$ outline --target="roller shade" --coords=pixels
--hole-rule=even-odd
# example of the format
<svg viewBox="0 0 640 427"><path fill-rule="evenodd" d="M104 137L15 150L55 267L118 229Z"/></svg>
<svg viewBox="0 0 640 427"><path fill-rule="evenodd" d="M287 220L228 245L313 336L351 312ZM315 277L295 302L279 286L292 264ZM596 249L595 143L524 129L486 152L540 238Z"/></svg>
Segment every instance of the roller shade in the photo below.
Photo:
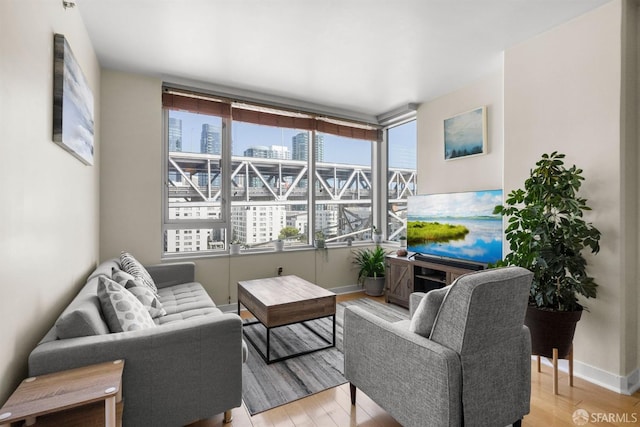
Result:
<svg viewBox="0 0 640 427"><path fill-rule="evenodd" d="M230 117L231 113L231 105L227 103L195 96L189 96L180 94L163 92L162 97L162 102L163 108L177 110L188 111L194 113L212 115L226 117Z"/></svg>
<svg viewBox="0 0 640 427"><path fill-rule="evenodd" d="M382 131L374 128L366 128L351 126L320 120L316 120L316 129L318 132L327 133L339 136L358 139L362 139L372 141L381 141L382 137Z"/></svg>
<svg viewBox="0 0 640 427"><path fill-rule="evenodd" d="M295 117L285 115L281 115L267 112L236 108L232 108L232 116L233 120L262 125L290 128L296 129L311 130L313 129L315 120L313 118Z"/></svg>
<svg viewBox="0 0 640 427"><path fill-rule="evenodd" d="M211 99L209 95L165 90L162 95L162 102L163 108L232 118L232 120L261 125L315 131L344 137L374 141L382 141L382 129L373 125L347 122L343 120L326 117L319 117L301 112L287 111L255 105L251 105L244 103L235 103L227 99Z"/></svg>

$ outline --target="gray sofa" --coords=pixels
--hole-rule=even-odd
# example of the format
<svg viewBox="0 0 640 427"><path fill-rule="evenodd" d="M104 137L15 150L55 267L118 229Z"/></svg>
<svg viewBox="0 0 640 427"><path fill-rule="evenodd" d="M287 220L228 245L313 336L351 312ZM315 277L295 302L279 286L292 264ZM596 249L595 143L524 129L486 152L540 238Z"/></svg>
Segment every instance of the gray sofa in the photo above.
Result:
<svg viewBox="0 0 640 427"><path fill-rule="evenodd" d="M123 423L124 427L153 426L180 426L230 410L241 405L242 379L242 364L248 354L242 338L242 321L236 314L222 313L199 283L194 281L195 267L193 263L168 264L146 267L158 288L159 298L167 314L154 320L157 326L138 331L111 333L105 323L97 295L98 279L102 274L110 278L120 269L120 262L115 259L103 263L92 273L78 294L29 356L29 375L34 376L117 359L125 359L123 378Z"/></svg>
<svg viewBox="0 0 640 427"><path fill-rule="evenodd" d="M492 426L521 425L521 418L530 411L531 355L530 333L524 322L532 273L520 267L509 267L465 274L448 287L423 294L412 294L410 299L412 320L390 323L355 306L345 309L344 335L345 377L351 382L352 403L355 404L356 388L361 390L388 412L405 427Z"/></svg>

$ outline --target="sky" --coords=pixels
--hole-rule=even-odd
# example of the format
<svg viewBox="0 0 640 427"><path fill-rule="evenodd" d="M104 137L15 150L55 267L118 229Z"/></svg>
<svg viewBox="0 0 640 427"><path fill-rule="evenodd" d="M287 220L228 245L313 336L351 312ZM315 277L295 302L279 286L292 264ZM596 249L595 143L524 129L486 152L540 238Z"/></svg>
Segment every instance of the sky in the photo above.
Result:
<svg viewBox="0 0 640 427"><path fill-rule="evenodd" d="M493 210L496 205L502 204L502 190L489 190L487 191L467 192L424 195L409 198L408 203L408 210L416 216L457 217L462 217L483 216L492 215Z"/></svg>
<svg viewBox="0 0 640 427"><path fill-rule="evenodd" d="M232 125L233 155L242 155L247 148L254 146L286 145L291 152L292 144L292 137L301 132L295 129L279 128L252 124L235 121ZM371 145L358 140L324 134L324 161L332 163L367 165L371 165ZM389 163L391 167L416 168L416 120L406 124L392 128L389 133ZM217 126L221 126L221 118L171 110L170 116L182 120L182 135L183 139L182 148L184 152L200 152L200 137L203 122Z"/></svg>

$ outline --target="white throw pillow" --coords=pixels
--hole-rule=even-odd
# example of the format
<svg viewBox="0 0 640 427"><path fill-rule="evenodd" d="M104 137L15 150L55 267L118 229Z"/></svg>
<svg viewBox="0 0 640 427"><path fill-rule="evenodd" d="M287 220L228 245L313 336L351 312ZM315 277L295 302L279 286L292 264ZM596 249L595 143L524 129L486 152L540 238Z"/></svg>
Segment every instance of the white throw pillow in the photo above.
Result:
<svg viewBox="0 0 640 427"><path fill-rule="evenodd" d="M98 296L106 322L111 332L125 332L139 330L154 327L156 326L149 313L139 300L134 295L119 284L104 276L100 276L98 286Z"/></svg>

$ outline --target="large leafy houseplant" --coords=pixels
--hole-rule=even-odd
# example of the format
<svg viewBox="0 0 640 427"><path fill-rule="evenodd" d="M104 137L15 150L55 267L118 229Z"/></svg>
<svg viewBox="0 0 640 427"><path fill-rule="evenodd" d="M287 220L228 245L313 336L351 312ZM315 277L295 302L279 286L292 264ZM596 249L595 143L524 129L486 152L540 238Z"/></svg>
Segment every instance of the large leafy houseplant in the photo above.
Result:
<svg viewBox="0 0 640 427"><path fill-rule="evenodd" d="M358 279L364 286L366 295L382 295L384 291L385 263L386 251L381 247L377 245L374 249L368 248L358 249L353 251L353 263L358 267Z"/></svg>
<svg viewBox="0 0 640 427"><path fill-rule="evenodd" d="M599 250L600 231L583 218L583 212L590 210L585 199L577 195L583 180L582 170L574 166L566 168L563 161L565 155L554 152L541 157L522 188L509 192L504 205L496 206L494 213L509 217L505 232L511 251L500 264L525 267L534 273L529 302L541 308L560 311L575 311L583 309L576 297L596 298L597 285L586 269L587 263L582 250L589 248L595 255Z"/></svg>
<svg viewBox="0 0 640 427"><path fill-rule="evenodd" d="M596 254L599 250L600 231L584 219L583 212L590 210L586 199L578 196L583 179L582 170L574 166L567 168L564 164L565 155L555 152L542 156L524 184L524 189L516 189L508 194L504 205L495 206L494 213L508 217L508 224L505 230L506 239L509 243L511 251L498 265L516 265L529 269L534 274L530 290L529 307L525 321L531 330L534 353L546 356L549 351L541 349L536 350L536 333L531 325L533 316L541 316L541 312L574 313L573 328L565 333L568 343L559 343L550 333L559 328L560 317L542 314L550 329L538 334L554 348L561 348L560 355L568 354L576 324L584 307L578 302L578 297L595 298L597 294L597 283L586 271L587 263L582 251L587 249Z"/></svg>

